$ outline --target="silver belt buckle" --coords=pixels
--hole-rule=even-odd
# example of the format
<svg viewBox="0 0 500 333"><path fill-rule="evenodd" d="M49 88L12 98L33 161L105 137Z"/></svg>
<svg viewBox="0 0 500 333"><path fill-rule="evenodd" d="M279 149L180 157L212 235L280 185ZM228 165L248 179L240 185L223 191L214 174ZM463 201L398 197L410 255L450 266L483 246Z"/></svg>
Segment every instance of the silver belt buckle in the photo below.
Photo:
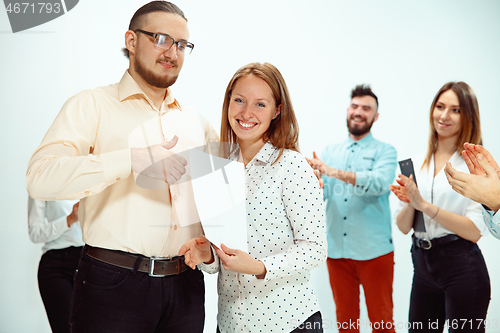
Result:
<svg viewBox="0 0 500 333"><path fill-rule="evenodd" d="M148 275L151 277L164 277L167 275L160 275L154 274L154 265L155 261L164 261L167 259L163 258L151 257L150 256L149 269Z"/></svg>
<svg viewBox="0 0 500 333"><path fill-rule="evenodd" d="M421 240L422 243L427 243L427 246L422 246L423 249L428 250L432 247L432 244L430 240Z"/></svg>

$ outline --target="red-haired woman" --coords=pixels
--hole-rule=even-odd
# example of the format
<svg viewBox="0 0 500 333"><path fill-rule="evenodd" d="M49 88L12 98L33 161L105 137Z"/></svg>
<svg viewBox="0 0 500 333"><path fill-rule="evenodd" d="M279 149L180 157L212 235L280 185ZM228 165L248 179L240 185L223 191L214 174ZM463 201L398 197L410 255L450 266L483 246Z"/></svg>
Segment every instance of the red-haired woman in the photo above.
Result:
<svg viewBox="0 0 500 333"><path fill-rule="evenodd" d="M232 78L227 88L222 111L221 142L227 142L222 155L227 158L234 158L244 163L246 175L247 242L248 252L221 247L216 252L220 261L218 283L218 331L223 333L243 330L247 332L322 332L322 321L318 302L310 282L309 271L323 263L326 258L326 236L322 192L317 179L307 161L298 151L298 127L286 84L280 72L271 64L252 63L239 69ZM187 244L181 250L189 264L213 261L206 239L203 244L203 236L198 241L198 247ZM193 252L202 247L202 254Z"/></svg>

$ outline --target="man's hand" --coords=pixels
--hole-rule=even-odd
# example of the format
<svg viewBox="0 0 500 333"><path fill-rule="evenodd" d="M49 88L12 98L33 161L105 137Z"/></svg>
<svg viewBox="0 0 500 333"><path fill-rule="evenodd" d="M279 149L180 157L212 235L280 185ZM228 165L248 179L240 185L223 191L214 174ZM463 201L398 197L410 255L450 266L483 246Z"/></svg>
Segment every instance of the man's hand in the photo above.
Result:
<svg viewBox="0 0 500 333"><path fill-rule="evenodd" d="M322 178L322 175L326 173L328 169L328 167L323 161L318 158L316 153L313 150L313 157L312 159L306 158L307 161L314 171L314 173L318 179L320 187L324 189L324 182Z"/></svg>
<svg viewBox="0 0 500 333"><path fill-rule="evenodd" d="M215 250L221 261L223 263L224 269L233 271L239 273L255 275L258 279L262 279L265 277L266 271L265 265L260 261L253 258L247 253L243 251L235 249L231 249L227 247L223 244L221 244L221 249L216 247Z"/></svg>
<svg viewBox="0 0 500 333"><path fill-rule="evenodd" d="M324 189L324 181L323 181L321 172L318 170L313 170L314 173L318 180L320 188Z"/></svg>
<svg viewBox="0 0 500 333"><path fill-rule="evenodd" d="M158 144L144 148L131 148L131 159L132 171L150 178L161 180L171 185L178 181L186 172L186 167L187 163L186 159L181 156L170 151L178 142L178 137L174 136L172 140L167 142Z"/></svg>
<svg viewBox="0 0 500 333"><path fill-rule="evenodd" d="M449 161L444 168L448 180L453 189L458 193L475 201L485 205L495 212L500 209L500 178L497 170L487 158L480 153L475 156L472 152L473 156L469 161L470 167L468 163L470 174L460 172L453 168ZM493 161L497 169L498 165Z"/></svg>
<svg viewBox="0 0 500 333"><path fill-rule="evenodd" d="M325 174L327 171L327 167L328 167L322 160L318 158L317 154L313 151L313 158L306 158L307 161L311 167L315 170L320 170L318 171L322 174Z"/></svg>
<svg viewBox="0 0 500 333"><path fill-rule="evenodd" d="M73 206L71 214L67 216L67 223L68 227L77 222L78 222L78 215L79 203L81 202L78 202Z"/></svg>
<svg viewBox="0 0 500 333"><path fill-rule="evenodd" d="M480 145L476 145L468 143L464 143L464 150L462 153L463 158L467 165L471 174L476 175L483 175L486 173L480 162L478 160L478 155L480 154L484 156L486 160L490 165L496 172L500 179L500 168L494 159L490 152Z"/></svg>
<svg viewBox="0 0 500 333"><path fill-rule="evenodd" d="M211 250L211 244L205 236L203 235L198 237L190 240L183 245L180 249L178 253L185 256L185 263L194 270L197 265L203 263L210 264L214 262L214 258L213 254Z"/></svg>

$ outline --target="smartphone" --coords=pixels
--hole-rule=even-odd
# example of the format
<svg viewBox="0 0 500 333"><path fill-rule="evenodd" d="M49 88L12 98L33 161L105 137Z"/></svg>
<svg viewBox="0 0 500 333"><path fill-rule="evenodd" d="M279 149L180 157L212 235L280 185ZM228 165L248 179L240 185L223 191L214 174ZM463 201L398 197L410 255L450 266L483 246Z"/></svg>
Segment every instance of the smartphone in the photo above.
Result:
<svg viewBox="0 0 500 333"><path fill-rule="evenodd" d="M417 186L418 188L416 176L415 174L412 160L410 159L399 161L400 168L402 174L408 177L411 175L413 180ZM416 210L415 211L413 222L413 227L414 231L423 232L427 231L426 230L422 211Z"/></svg>

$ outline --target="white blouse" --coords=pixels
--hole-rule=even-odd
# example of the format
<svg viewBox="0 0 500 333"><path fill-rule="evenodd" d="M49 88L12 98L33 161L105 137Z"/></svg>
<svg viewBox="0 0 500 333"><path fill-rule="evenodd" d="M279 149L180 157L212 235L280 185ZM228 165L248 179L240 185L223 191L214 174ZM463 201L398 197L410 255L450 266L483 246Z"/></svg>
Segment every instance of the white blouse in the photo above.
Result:
<svg viewBox="0 0 500 333"><path fill-rule="evenodd" d="M259 280L253 275L241 274L225 270L221 264L218 280L218 325L221 332L290 332L320 309L310 282L310 270L324 263L327 255L326 231L322 193L317 179L304 157L296 152L287 149L276 163L272 164L280 152L271 144L267 142L246 167L246 196L248 243L249 254L264 263L267 271L265 278Z"/></svg>
<svg viewBox="0 0 500 333"><path fill-rule="evenodd" d="M31 241L35 243L45 243L42 248L42 252L44 253L50 250L66 248L71 246L78 247L83 246L81 226L79 221L68 227L67 222L67 216L71 214L74 206L79 200L55 201L43 201L35 200L30 197L28 199L28 228Z"/></svg>
<svg viewBox="0 0 500 333"><path fill-rule="evenodd" d="M418 188L423 199L437 206L442 209L458 215L468 217L480 231L482 236L487 232L483 221L481 205L461 195L454 191L448 181L443 168L433 178L435 165L434 162L434 156L432 156L429 167L422 167L425 157L425 152L412 158ZM447 229L427 215L423 214L426 232L415 232L416 238L429 240L455 233ZM456 170L463 172L469 173L467 166L461 155L456 152L452 156L449 161ZM395 218L403 207L404 203L400 201L394 213Z"/></svg>

